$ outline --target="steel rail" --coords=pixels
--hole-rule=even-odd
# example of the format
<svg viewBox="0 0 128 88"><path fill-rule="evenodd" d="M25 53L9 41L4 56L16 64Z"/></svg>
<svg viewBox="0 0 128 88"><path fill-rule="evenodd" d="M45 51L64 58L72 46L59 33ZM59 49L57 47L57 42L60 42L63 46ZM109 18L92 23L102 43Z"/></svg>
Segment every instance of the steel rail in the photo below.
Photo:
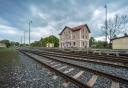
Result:
<svg viewBox="0 0 128 88"><path fill-rule="evenodd" d="M77 54L77 53L71 53L70 51L69 53L65 53L64 51L63 54L66 54L66 55L72 55L72 56L76 56L76 57L82 57L82 58L99 59L99 60L106 60L107 61L108 60L108 61L114 61L114 62L122 62L122 63L128 63L128 58L124 58L124 57L115 57L115 56L110 56L108 55L108 56L103 56L103 55L93 55L93 54L90 54L90 55L89 54ZM45 51L45 52L48 52L48 51ZM52 53L55 53L55 52L52 52ZM116 58L116 59L113 59L113 58ZM87 55L85 56L85 55ZM51 52L51 51L50 52ZM60 52L59 53L60 53ZM61 52L62 53L62 52ZM105 59L104 59L105 58Z"/></svg>
<svg viewBox="0 0 128 88"><path fill-rule="evenodd" d="M41 52L44 54L47 54L48 56L48 54L52 56L55 56L56 54L56 57L61 57L62 58L69 59L77 61L81 61L86 62L95 63L105 65L110 65L114 67L118 67L119 69L119 67L124 68L128 68L128 66L123 63L119 62L116 63L122 63L120 64L114 64L115 62L110 63L110 60L108 63L104 62L103 61L105 60L100 61L96 61L97 59L98 58L94 59L87 59L86 57L86 59L82 57L77 57L79 56L76 57L69 54L57 53L52 52L38 51ZM34 49L33 51L35 51ZM37 51L37 50L36 49L36 51ZM121 64L122 64L122 65L121 66Z"/></svg>
<svg viewBox="0 0 128 88"><path fill-rule="evenodd" d="M31 58L40 63L54 72L59 75L60 75L67 80L68 80L75 84L81 88L91 88L91 87L87 85L84 83L83 83L76 79L67 75L60 71L46 64L40 60L33 57L23 51L19 50L20 52L24 54L30 58Z"/></svg>
<svg viewBox="0 0 128 88"><path fill-rule="evenodd" d="M117 81L127 84L128 82L128 80L120 77L116 76L103 72L102 72L92 69L78 65L70 63L65 61L59 60L49 56L45 55L43 55L43 54L39 52L33 52L35 51L31 52L32 53L43 57L51 59L56 61L70 65L84 70L87 71L94 73L98 75L106 77L111 79ZM26 51L24 52L28 52L30 51Z"/></svg>
<svg viewBox="0 0 128 88"><path fill-rule="evenodd" d="M67 55L63 54L65 55L56 53L56 56L54 52L54 55L53 53L49 53L43 52L43 54L52 56L59 57L72 60L76 61L87 62L99 64L105 65L109 66L108 65L115 67L122 68L128 68L128 66L124 64L123 65L119 64L114 64L115 62L110 63L110 62L105 63L107 62L102 62L105 60L100 61L96 61L96 59L90 59L92 60L83 58L80 57L77 57L69 55ZM120 63L119 61L118 63Z"/></svg>

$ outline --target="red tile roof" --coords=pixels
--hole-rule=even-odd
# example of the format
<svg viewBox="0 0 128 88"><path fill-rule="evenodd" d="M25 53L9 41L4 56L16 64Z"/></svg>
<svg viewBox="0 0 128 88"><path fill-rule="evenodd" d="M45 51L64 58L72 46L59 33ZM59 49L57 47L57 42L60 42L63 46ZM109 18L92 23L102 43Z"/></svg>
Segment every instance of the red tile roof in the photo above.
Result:
<svg viewBox="0 0 128 88"><path fill-rule="evenodd" d="M90 33L90 29L88 28L87 24L83 24L85 25L80 25L72 28L65 26L65 28L61 31L59 35L61 35L63 31L67 28L68 28L74 32L74 31L78 31L84 27L86 27L89 33Z"/></svg>

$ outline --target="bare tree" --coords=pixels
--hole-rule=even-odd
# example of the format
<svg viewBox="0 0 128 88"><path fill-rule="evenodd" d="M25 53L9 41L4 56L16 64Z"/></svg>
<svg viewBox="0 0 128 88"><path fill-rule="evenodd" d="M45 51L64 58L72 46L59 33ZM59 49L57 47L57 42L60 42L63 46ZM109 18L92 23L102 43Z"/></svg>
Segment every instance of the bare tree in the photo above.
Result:
<svg viewBox="0 0 128 88"><path fill-rule="evenodd" d="M104 26L103 28L102 26L103 31L103 35L104 33L105 35L111 44L111 39L112 39L116 36L120 34L128 33L126 32L126 28L128 24L128 15L124 15L120 16L116 15L113 19L109 19L108 22L107 27L107 31Z"/></svg>

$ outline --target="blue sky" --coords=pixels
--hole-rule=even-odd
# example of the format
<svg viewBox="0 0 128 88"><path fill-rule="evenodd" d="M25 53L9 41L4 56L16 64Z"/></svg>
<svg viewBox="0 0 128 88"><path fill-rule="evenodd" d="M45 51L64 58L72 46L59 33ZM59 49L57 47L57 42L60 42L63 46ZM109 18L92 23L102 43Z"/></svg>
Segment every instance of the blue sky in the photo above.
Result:
<svg viewBox="0 0 128 88"><path fill-rule="evenodd" d="M32 20L31 29L31 37L32 35L31 41L38 40L42 37L49 36L47 35L53 34L57 36L60 31L65 27L63 26L68 26L73 27L82 24L88 24L89 27L91 31L91 36L93 36L98 39L102 39L103 36L101 32L101 27L104 23L105 14L104 3L105 5L105 0L0 0L0 40L4 39L8 39L14 41L20 41L20 37L23 36L23 32L26 31L26 42L28 42L28 20L30 19ZM126 0L107 0L108 8L108 17L109 19L114 17L116 14L120 14L125 13L127 14L128 10L128 1Z"/></svg>

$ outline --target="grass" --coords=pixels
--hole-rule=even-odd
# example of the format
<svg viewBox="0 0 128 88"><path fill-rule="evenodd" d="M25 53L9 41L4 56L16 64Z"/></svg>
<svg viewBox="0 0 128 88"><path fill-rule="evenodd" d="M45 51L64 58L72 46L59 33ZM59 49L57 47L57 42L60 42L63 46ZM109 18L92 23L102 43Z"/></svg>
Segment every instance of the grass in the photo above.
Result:
<svg viewBox="0 0 128 88"><path fill-rule="evenodd" d="M19 62L19 57L15 49L11 48L0 48L0 65L11 64L18 64Z"/></svg>

